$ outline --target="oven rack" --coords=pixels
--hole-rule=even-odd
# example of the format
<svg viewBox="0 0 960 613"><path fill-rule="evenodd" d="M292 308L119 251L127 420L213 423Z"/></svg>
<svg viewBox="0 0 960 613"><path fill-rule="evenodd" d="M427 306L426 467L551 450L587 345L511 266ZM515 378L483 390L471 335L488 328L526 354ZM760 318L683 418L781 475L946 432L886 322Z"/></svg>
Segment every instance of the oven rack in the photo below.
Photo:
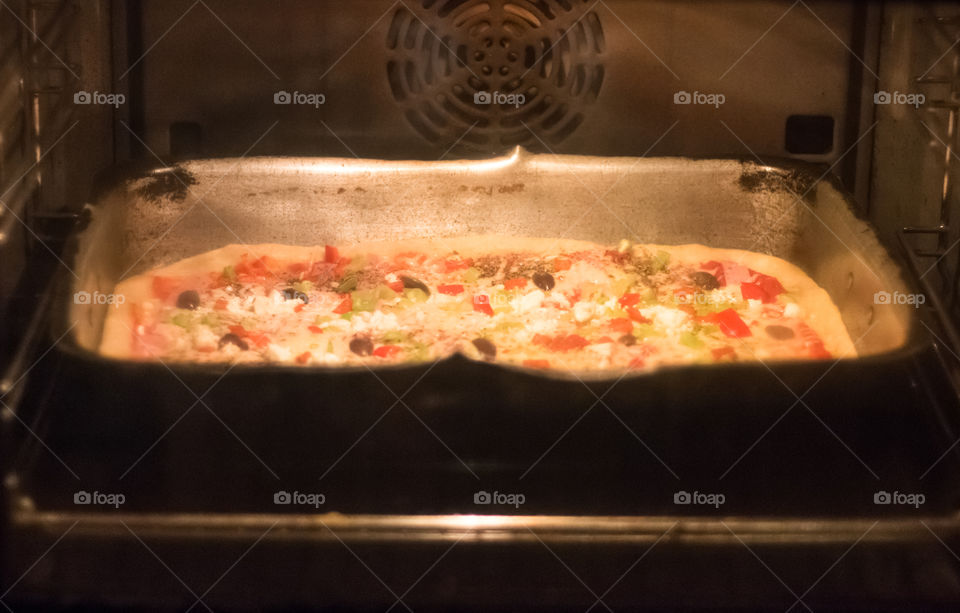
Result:
<svg viewBox="0 0 960 613"><path fill-rule="evenodd" d="M958 149L957 132L960 119L960 54L951 47L943 51L942 57L950 53L949 70L936 76L918 75L911 80L918 86L948 86L945 95L928 101L925 106L936 111L947 111L944 133L936 136L945 146L937 223L933 226L906 226L899 230L897 237L915 281L927 299L929 306L954 358L960 364L960 333L957 322L960 318L960 252L957 248L960 243L960 234L952 224L952 203L955 199ZM944 33L947 41L956 37L956 28L960 23L960 15L942 15L919 19L918 23L927 22Z"/></svg>
<svg viewBox="0 0 960 613"><path fill-rule="evenodd" d="M76 106L71 98L72 81L80 72L80 66L69 62L67 48L77 26L78 6L70 0L11 1L1 9L13 14L8 21L10 43L0 62L0 124L0 202L0 259L10 262L20 262L37 247L42 237L32 222L40 216L43 193L57 181L53 160L47 154L67 135L76 114Z"/></svg>

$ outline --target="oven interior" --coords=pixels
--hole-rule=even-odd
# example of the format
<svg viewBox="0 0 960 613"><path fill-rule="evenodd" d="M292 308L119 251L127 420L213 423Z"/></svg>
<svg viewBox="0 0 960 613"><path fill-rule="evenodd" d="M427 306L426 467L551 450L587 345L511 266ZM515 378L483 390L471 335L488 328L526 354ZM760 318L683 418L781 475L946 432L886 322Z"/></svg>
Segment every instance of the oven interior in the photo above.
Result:
<svg viewBox="0 0 960 613"><path fill-rule="evenodd" d="M0 328L3 542L0 602L23 606L283 608L288 606L509 608L821 606L883 611L922 601L930 610L960 601L960 454L960 352L955 178L959 11L948 3L731 2L590 0L265 1L9 0L0 7ZM304 243L492 232L604 240L695 242L767 252L796 262L832 295L863 357L835 363L676 369L617 382L559 380L452 359L434 365L345 375L264 368L234 372L111 362L93 354L106 308L72 302L77 287L109 293L118 278L231 242ZM474 496L486 492L524 495L523 504L478 506ZM280 492L326 495L316 506L277 505ZM683 505L679 493L724 494L722 505ZM925 298L921 306L876 303L882 292ZM125 496L115 506L77 503L79 493ZM884 493L916 504L883 504Z"/></svg>

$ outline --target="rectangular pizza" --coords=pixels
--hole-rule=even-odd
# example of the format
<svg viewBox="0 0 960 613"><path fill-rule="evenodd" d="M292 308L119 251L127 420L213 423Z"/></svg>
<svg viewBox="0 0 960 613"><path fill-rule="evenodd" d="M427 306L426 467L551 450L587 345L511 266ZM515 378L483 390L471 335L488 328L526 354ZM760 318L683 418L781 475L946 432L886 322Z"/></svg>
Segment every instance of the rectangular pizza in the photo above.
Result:
<svg viewBox="0 0 960 613"><path fill-rule="evenodd" d="M439 239L419 239L345 246L230 245L121 281L114 292L125 299L108 310L100 352L115 358L180 362L235 362L319 366L382 365L437 360L458 353L475 360L571 372L649 370L667 365L854 357L857 351L830 296L797 267L772 255L694 245L600 244L566 239L477 236Z"/></svg>

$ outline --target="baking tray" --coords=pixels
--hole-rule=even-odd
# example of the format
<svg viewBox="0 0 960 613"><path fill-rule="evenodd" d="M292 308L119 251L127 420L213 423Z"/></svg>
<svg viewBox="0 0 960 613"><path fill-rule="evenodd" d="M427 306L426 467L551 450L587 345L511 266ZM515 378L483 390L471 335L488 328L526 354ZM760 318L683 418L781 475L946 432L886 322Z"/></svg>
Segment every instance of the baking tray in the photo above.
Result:
<svg viewBox="0 0 960 613"><path fill-rule="evenodd" d="M72 496L80 483L85 491L124 492L124 511L249 513L448 514L452 513L647 516L849 517L954 513L958 505L957 457L950 450L955 394L936 379L917 309L901 304L875 304L876 293L910 294L897 265L822 168L793 162L767 166L740 160L645 159L531 155L517 149L509 156L478 162L403 163L360 160L284 158L196 161L123 179L94 200L68 257L78 279L64 272L52 319L57 369L40 400L49 410L44 438L64 464L37 447L21 458L26 507L44 511L76 511ZM140 363L101 358L94 351L107 307L73 302L74 291L110 293L117 279L230 243L340 244L365 240L489 233L566 237L614 243L621 238L671 244L691 242L770 253L798 264L833 297L862 357L833 361L674 367L648 373L583 380L563 374L476 363L457 356L434 363L375 369L346 369ZM324 494L322 507L274 504L277 492ZM875 494L923 493L923 506L875 504ZM523 504L483 504L481 492L523 495ZM683 504L683 494L723 494L721 504Z"/></svg>

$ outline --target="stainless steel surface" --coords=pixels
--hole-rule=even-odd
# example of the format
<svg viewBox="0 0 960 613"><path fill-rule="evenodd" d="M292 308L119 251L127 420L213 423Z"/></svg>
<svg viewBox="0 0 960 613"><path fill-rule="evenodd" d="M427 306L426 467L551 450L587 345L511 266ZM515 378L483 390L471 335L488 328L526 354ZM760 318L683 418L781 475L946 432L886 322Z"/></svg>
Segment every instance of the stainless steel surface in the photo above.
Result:
<svg viewBox="0 0 960 613"><path fill-rule="evenodd" d="M82 237L75 269L80 277L75 289L110 293L119 279L232 243L341 244L370 240L486 234L576 238L613 244L622 239L669 244L695 243L757 251L785 258L800 266L832 296L862 356L894 350L905 343L915 314L904 305L875 306L875 292L907 292L897 270L867 224L857 218L842 194L813 168L801 165L783 168L733 160L606 158L529 154L518 148L511 155L479 162L397 162L341 159L267 158L194 161L125 183L92 207L93 220ZM98 343L106 306L72 305L71 320L81 322L75 331L81 345L92 350Z"/></svg>
<svg viewBox="0 0 960 613"><path fill-rule="evenodd" d="M349 11L336 1L286 0L281 11L272 0L248 0L241 5L227 0L147 0L142 3L143 55L135 70L143 76L144 141L161 158L170 152L170 126L175 122L194 122L202 128L205 157L240 156L256 142L255 155L316 155L427 159L501 153L517 142L535 151L603 155L639 155L652 148L653 155L722 156L751 154L785 156L785 121L793 114L827 115L835 119L834 146L829 153L798 158L836 161L860 134L849 135L851 74L865 67L849 52L862 19L857 4L813 0L797 4L781 0L714 2L664 0L542 1L517 0L395 3L391 0L351 0ZM519 75L518 92L539 88L528 110L473 105L473 92L486 86L506 93ZM674 104L675 92L723 93L727 101L719 107ZM279 91L325 94L324 105L274 105L272 96ZM581 66L593 87L570 89ZM569 134L558 134L577 113L584 118ZM394 30L405 35L400 50L390 45ZM439 67L427 82L431 55ZM414 94L397 101L397 92Z"/></svg>

